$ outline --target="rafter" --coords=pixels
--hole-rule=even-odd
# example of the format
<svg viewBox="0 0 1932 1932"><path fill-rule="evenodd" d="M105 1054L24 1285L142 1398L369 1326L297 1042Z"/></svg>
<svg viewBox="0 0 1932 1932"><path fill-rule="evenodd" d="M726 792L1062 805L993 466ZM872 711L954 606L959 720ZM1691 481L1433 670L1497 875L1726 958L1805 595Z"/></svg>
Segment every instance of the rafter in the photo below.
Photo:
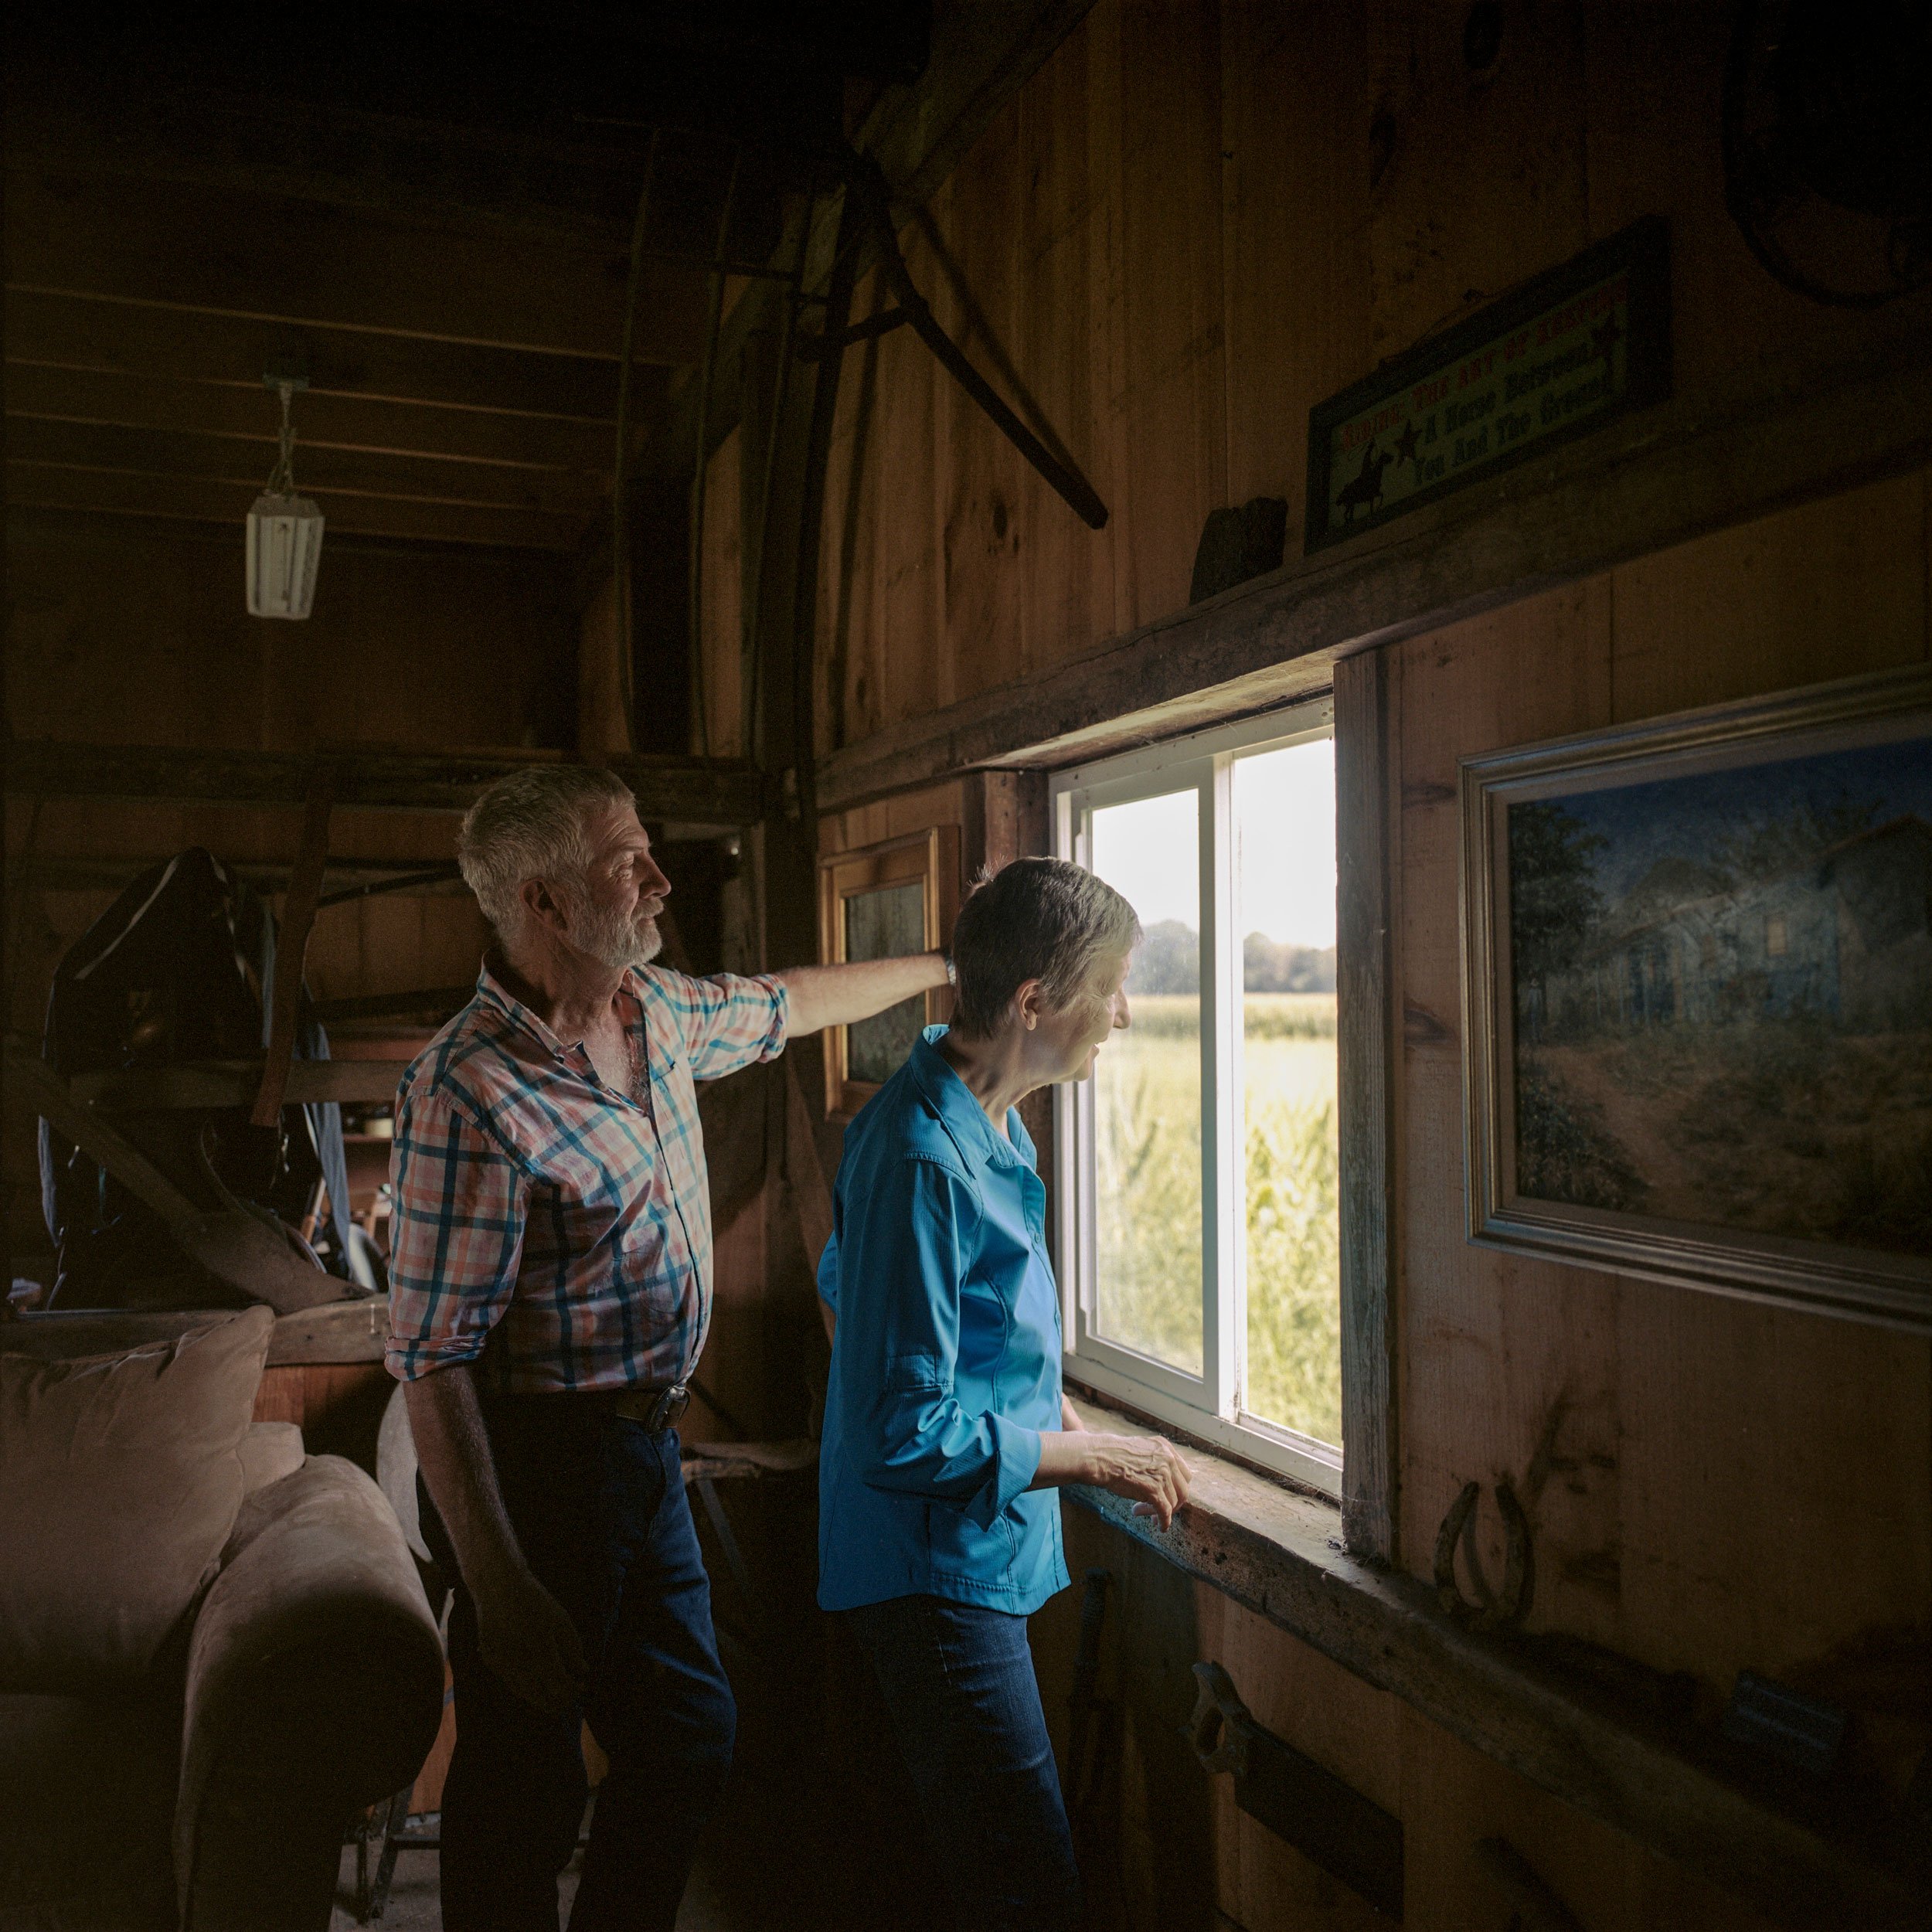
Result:
<svg viewBox="0 0 1932 1932"><path fill-rule="evenodd" d="M569 240L528 239L511 250L498 240L359 211L352 217L309 202L172 184L9 174L6 223L9 286L20 290L126 300L294 327L332 325L455 343L553 352L615 362L627 261L622 251ZM644 268L637 359L673 364L695 359L702 343L704 276L692 269L652 262Z"/></svg>
<svg viewBox="0 0 1932 1932"><path fill-rule="evenodd" d="M332 322L291 323L250 315L213 315L167 305L81 294L47 294L9 289L5 311L7 366L97 372L175 381L239 385L258 397L263 373L270 364L298 353L308 368L310 401L330 395L447 406L486 414L556 419L600 426L614 423L617 372L614 334L610 360L373 332ZM648 393L661 392L664 376L656 369L638 371Z"/></svg>
<svg viewBox="0 0 1932 1932"><path fill-rule="evenodd" d="M584 519L596 509L604 479L586 472L339 447L304 442L297 447L296 477L303 492L327 498L325 513L348 496L369 497L410 502L492 505ZM32 418L9 412L6 451L10 464L173 478L260 489L274 462L274 440Z"/></svg>
<svg viewBox="0 0 1932 1932"><path fill-rule="evenodd" d="M228 526L239 562L243 523L261 481L213 481L177 474L165 474L10 460L6 464L6 493L9 509L151 519L177 524ZM492 504L461 503L345 493L332 495L325 509L329 536L359 536L515 550L573 551L583 528L583 517Z"/></svg>
<svg viewBox="0 0 1932 1932"><path fill-rule="evenodd" d="M339 761L335 796L338 808L451 812L464 811L486 786L512 771L532 766L574 762L560 753L488 750L433 753L376 747L340 747L294 752L91 743L23 739L7 747L6 785L9 794L291 807L304 802L310 773L319 758ZM757 770L745 762L617 754L601 761L631 787L641 816L648 820L731 826L755 823L763 811L763 784Z"/></svg>
<svg viewBox="0 0 1932 1932"><path fill-rule="evenodd" d="M613 441L607 426L311 391L298 404L298 453L322 450L447 459L576 475L607 489ZM12 363L5 374L5 413L15 421L44 421L236 438L272 451L276 439L277 406L257 375L253 381L192 382L87 369L66 369ZM638 379L660 373L639 369Z"/></svg>

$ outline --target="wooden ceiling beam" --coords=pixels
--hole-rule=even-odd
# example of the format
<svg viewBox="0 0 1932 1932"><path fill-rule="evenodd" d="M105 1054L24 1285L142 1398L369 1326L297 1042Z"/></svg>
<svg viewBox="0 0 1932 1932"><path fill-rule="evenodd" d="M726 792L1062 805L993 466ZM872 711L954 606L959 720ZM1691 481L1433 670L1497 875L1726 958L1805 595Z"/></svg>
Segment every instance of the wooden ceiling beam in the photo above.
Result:
<svg viewBox="0 0 1932 1932"><path fill-rule="evenodd" d="M116 856L46 852L12 861L9 869L9 886L56 892L117 893L174 855L171 852ZM381 859L331 856L325 874L324 896L364 888L377 888L382 896L403 898L459 896L468 890L458 877L428 878L439 862L427 859ZM227 870L260 892L272 894L286 890L291 868L287 862L224 859Z"/></svg>
<svg viewBox="0 0 1932 1932"><path fill-rule="evenodd" d="M500 241L384 216L343 213L309 202L168 184L40 176L9 170L5 229L9 287L49 294L90 295L298 326L334 325L442 342L549 352L615 363L628 265L625 251L530 238L509 250ZM638 362L676 364L696 361L702 350L706 277L697 270L652 261L641 276L634 353Z"/></svg>
<svg viewBox="0 0 1932 1932"><path fill-rule="evenodd" d="M504 464L520 470L558 471L593 480L597 491L607 492L614 453L613 430L608 426L310 391L295 403L298 465L306 451L329 450ZM5 410L9 418L230 437L260 446L273 457L277 427L277 401L259 382L196 383L89 369L61 369L13 362L5 370Z"/></svg>
<svg viewBox="0 0 1932 1932"><path fill-rule="evenodd" d="M505 507L586 520L595 512L603 493L603 479L587 473L314 445L302 440L296 446L295 473L299 491L321 499L326 515L347 496L378 497L404 502ZM9 412L7 460L26 466L165 477L262 488L277 460L274 440L31 418Z"/></svg>
<svg viewBox="0 0 1932 1932"><path fill-rule="evenodd" d="M338 808L450 812L464 811L486 786L516 769L577 762L560 753L488 750L434 753L349 747L293 752L175 747L20 740L9 745L5 778L9 794L43 798L71 797L291 808L304 804L310 773L320 757L339 760L335 792ZM621 776L635 795L641 818L688 825L739 826L757 822L763 808L763 782L756 768L746 762L617 754L598 761Z"/></svg>
<svg viewBox="0 0 1932 1932"><path fill-rule="evenodd" d="M592 145L505 136L454 124L257 96L213 99L57 69L19 75L9 90L7 143L10 165L55 174L123 178L307 200L509 240L570 238L597 249L624 250L646 159L645 140Z"/></svg>
<svg viewBox="0 0 1932 1932"><path fill-rule="evenodd" d="M157 519L168 522L230 526L239 560L245 518L262 485L260 481L243 483L30 463L9 458L6 468L6 498L9 510L49 511ZM445 503L364 495L333 495L324 507L328 539L357 536L520 550L572 553L581 541L584 518L495 505Z"/></svg>
<svg viewBox="0 0 1932 1932"><path fill-rule="evenodd" d="M610 360L376 333L332 323L294 324L253 316L209 315L163 304L9 289L5 304L7 364L238 386L259 397L263 375L271 364L298 354L308 368L310 402L329 395L613 427L618 389L615 335ZM661 369L638 368L646 411L659 407L666 378Z"/></svg>

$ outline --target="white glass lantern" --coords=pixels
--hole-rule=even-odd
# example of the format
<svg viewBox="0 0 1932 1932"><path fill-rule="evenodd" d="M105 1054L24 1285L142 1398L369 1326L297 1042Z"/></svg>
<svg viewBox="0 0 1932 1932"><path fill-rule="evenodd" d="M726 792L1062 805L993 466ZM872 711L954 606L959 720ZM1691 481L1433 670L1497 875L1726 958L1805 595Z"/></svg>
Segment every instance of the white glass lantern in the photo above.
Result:
<svg viewBox="0 0 1932 1932"><path fill-rule="evenodd" d="M305 620L311 614L325 519L312 499L270 492L257 497L247 516L247 608L252 616Z"/></svg>
<svg viewBox="0 0 1932 1932"><path fill-rule="evenodd" d="M280 458L266 491L257 498L247 518L246 580L247 608L252 616L304 620L311 614L325 520L315 502L294 493L290 403L294 381L274 381L281 398L282 413Z"/></svg>

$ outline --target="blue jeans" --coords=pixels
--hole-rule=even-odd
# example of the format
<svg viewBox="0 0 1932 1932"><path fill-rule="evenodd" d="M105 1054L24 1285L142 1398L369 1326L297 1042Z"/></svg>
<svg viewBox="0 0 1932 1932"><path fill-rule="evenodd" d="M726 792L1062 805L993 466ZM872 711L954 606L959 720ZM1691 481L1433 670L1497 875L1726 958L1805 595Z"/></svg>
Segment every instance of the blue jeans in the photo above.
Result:
<svg viewBox="0 0 1932 1932"><path fill-rule="evenodd" d="M926 1595L910 1595L842 1613L877 1675L959 1924L978 1932L1070 1932L1080 1917L1081 1891L1057 1774L1046 1731L1023 1617Z"/></svg>
<svg viewBox="0 0 1932 1932"><path fill-rule="evenodd" d="M474 1603L461 1581L441 1524L419 1485L426 1540L456 1590L449 1635L457 1732L442 1804L442 1921L447 1932L557 1932L556 1879L573 1854L587 1794L580 1728L585 1719L609 1759L571 1919L571 1932L671 1932L685 1884L694 1842L722 1789L731 1760L736 1708L716 1652L708 1583L680 1471L678 1435L614 1416L594 1400L567 1396L488 1397L484 1411L508 1515L532 1571L567 1611L583 1645L590 1681L582 1707L546 1713L515 1697L481 1658Z"/></svg>

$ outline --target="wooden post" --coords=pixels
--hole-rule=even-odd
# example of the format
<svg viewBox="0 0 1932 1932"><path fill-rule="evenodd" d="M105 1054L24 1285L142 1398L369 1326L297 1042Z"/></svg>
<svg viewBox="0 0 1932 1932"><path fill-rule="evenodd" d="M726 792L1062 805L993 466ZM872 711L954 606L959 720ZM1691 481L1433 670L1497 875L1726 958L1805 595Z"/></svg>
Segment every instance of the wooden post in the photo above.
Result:
<svg viewBox="0 0 1932 1932"><path fill-rule="evenodd" d="M988 770L967 773L963 780L962 895L982 871L995 872L1015 858L1047 855L1050 849L1047 775L1043 771ZM1053 1226L1054 1107L1051 1089L1040 1089L1020 1103L1020 1116L1036 1148L1039 1172L1047 1191L1046 1225Z"/></svg>
<svg viewBox="0 0 1932 1932"><path fill-rule="evenodd" d="M1343 1536L1352 1555L1383 1563L1394 1560L1399 1469L1394 1360L1400 1059L1390 1015L1399 1008L1399 977L1394 950L1396 815L1389 799L1389 665L1381 651L1346 658L1336 667L1335 701L1338 855L1338 1032L1339 1079Z"/></svg>
<svg viewBox="0 0 1932 1932"><path fill-rule="evenodd" d="M298 1026L307 946L327 865L329 825L335 789L335 767L332 760L318 761L310 777L300 843L284 907L277 946L269 1039L261 1084L251 1116L251 1124L259 1128L274 1127L279 1121Z"/></svg>

